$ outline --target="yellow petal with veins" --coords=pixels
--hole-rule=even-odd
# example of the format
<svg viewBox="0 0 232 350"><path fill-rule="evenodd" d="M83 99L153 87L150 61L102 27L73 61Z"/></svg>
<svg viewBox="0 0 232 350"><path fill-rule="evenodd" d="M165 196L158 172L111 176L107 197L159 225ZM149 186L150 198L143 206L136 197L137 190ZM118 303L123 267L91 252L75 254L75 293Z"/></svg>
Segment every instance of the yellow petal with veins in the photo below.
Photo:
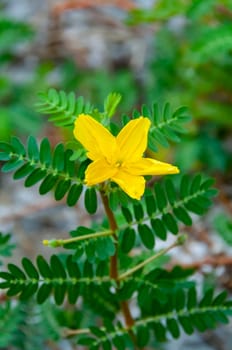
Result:
<svg viewBox="0 0 232 350"><path fill-rule="evenodd" d="M116 138L101 124L89 115L82 114L78 116L75 122L74 131L74 135L77 140L81 143L88 152L87 155L91 160L95 160L100 159L104 157L110 162L114 159L116 152L117 154L117 149Z"/></svg>
<svg viewBox="0 0 232 350"><path fill-rule="evenodd" d="M147 141L148 131L151 123L149 119L142 117L138 118L130 121L119 133L116 138L118 144L120 149L120 158L122 162L128 161L132 162L137 160L141 158L147 146Z"/></svg>
<svg viewBox="0 0 232 350"><path fill-rule="evenodd" d="M175 174L179 173L179 169L175 166L171 165L167 163L156 160L149 158L142 158L136 162L132 163L126 163L124 167L123 167L125 171L127 171L134 175L158 175L171 174Z"/></svg>
<svg viewBox="0 0 232 350"><path fill-rule="evenodd" d="M105 159L104 160L103 158L98 160L91 163L87 168L85 174L85 181L88 186L90 186L95 185L110 179L113 176L118 172L118 169L111 166L107 163Z"/></svg>
<svg viewBox="0 0 232 350"><path fill-rule="evenodd" d="M116 175L112 176L112 180L120 186L122 190L126 193L132 198L139 200L143 194L145 189L145 180L142 176L138 176L132 175L120 169Z"/></svg>

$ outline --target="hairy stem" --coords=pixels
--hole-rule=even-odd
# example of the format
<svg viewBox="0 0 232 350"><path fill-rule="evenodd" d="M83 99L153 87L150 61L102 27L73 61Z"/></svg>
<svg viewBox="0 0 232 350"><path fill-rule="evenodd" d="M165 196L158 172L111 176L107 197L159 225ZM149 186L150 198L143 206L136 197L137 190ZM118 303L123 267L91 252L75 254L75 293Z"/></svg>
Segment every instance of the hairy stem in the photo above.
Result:
<svg viewBox="0 0 232 350"><path fill-rule="evenodd" d="M115 254L111 257L110 262L110 277L116 280L118 279L118 238L116 232L118 228L116 220L114 215L109 205L109 201L107 196L102 190L101 192L101 196L105 211L106 214L109 221L110 228L112 232L112 235L114 239L115 245Z"/></svg>
<svg viewBox="0 0 232 350"><path fill-rule="evenodd" d="M89 239L102 237L111 236L114 234L112 230L107 230L100 232L96 232L88 234L70 238L68 239L61 239L55 240L57 239L49 240L43 240L43 244L50 247L60 247L70 243L76 242Z"/></svg>
<svg viewBox="0 0 232 350"><path fill-rule="evenodd" d="M104 207L107 217L109 221L110 229L112 230L115 243L115 253L110 259L110 277L116 280L117 284L118 288L120 284L118 277L118 238L116 232L118 229L118 227L114 214L111 209L109 205L109 201L107 196L102 190L101 192L101 196ZM121 308L127 327L132 327L134 323L127 301L123 301L120 303L121 307ZM134 341L134 335L132 338L133 338Z"/></svg>
<svg viewBox="0 0 232 350"><path fill-rule="evenodd" d="M117 280L121 281L125 279L134 273L141 269L148 264L155 260L161 256L162 256L175 247L183 244L186 238L186 236L184 235L180 235L175 242L171 244L171 245L164 249L163 249L156 254L143 261L127 271L119 276Z"/></svg>

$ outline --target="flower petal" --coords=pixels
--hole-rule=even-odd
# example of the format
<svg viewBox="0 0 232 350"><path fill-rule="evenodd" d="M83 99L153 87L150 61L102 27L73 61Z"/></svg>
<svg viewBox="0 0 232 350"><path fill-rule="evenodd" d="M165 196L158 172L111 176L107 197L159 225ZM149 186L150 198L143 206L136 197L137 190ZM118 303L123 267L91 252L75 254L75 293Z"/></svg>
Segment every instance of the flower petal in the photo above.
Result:
<svg viewBox="0 0 232 350"><path fill-rule="evenodd" d="M147 146L147 137L149 128L151 123L149 119L142 117L138 118L130 121L119 133L116 138L118 144L120 148L120 158L122 162L126 161L130 161L132 162L137 160L141 158Z"/></svg>
<svg viewBox="0 0 232 350"><path fill-rule="evenodd" d="M109 179L113 176L118 172L118 169L110 166L104 158L102 158L91 163L87 168L85 174L85 181L88 186L90 186L98 184L103 182Z"/></svg>
<svg viewBox="0 0 232 350"><path fill-rule="evenodd" d="M77 117L75 122L74 133L75 138L85 147L88 152L87 155L91 160L96 160L105 157L110 163L114 157L117 150L116 138L101 124L89 115L82 114Z"/></svg>
<svg viewBox="0 0 232 350"><path fill-rule="evenodd" d="M145 189L145 179L141 176L135 176L128 173L120 169L115 175L111 177L111 180L118 184L125 193L126 193L132 198L139 200L143 194Z"/></svg>
<svg viewBox="0 0 232 350"><path fill-rule="evenodd" d="M167 163L156 160L149 158L142 158L136 162L127 163L123 168L126 171L130 172L130 174L137 175L160 175L171 174L175 174L179 173L179 169L177 167Z"/></svg>

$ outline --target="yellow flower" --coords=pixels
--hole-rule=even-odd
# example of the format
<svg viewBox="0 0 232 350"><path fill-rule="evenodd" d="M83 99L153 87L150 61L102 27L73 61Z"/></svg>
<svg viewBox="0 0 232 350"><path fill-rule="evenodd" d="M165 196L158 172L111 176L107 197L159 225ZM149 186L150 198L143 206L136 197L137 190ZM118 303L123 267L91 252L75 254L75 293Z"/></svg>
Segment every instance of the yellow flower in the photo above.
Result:
<svg viewBox="0 0 232 350"><path fill-rule="evenodd" d="M140 117L129 122L119 133L115 138L105 127L89 115L82 114L75 120L74 134L75 138L86 148L88 158L93 161L86 170L85 179L87 186L91 186L110 180L118 184L129 196L138 200L143 195L145 188L145 182L144 175L155 175L174 174L179 172L178 168L167 163L162 162L149 158L142 158L143 154L146 149L148 132L151 123L148 118Z"/></svg>

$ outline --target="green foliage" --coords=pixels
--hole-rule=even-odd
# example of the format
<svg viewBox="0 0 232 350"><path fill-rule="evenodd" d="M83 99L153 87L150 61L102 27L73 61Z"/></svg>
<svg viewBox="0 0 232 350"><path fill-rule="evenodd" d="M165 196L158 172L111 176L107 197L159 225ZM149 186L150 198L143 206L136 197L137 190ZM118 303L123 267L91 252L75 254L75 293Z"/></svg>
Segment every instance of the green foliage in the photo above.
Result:
<svg viewBox="0 0 232 350"><path fill-rule="evenodd" d="M216 230L220 236L227 244L231 246L232 244L232 218L227 215L224 213L220 213L215 216L213 221L213 225Z"/></svg>
<svg viewBox="0 0 232 350"><path fill-rule="evenodd" d="M212 8L215 4L217 0L206 0L203 2L199 0L194 0L190 6L187 12L188 16L192 19L198 19L202 16L206 15L208 12L208 11L212 10Z"/></svg>
<svg viewBox="0 0 232 350"><path fill-rule="evenodd" d="M45 346L46 340L55 341L60 338L60 327L54 313L52 306L47 302L44 306L36 305L32 302L27 303L18 301L15 303L8 301L5 305L0 307L0 347L4 348L12 346L22 350L28 350L32 349L39 350Z"/></svg>
<svg viewBox="0 0 232 350"><path fill-rule="evenodd" d="M196 296L196 289L193 287L186 292L178 290L169 295L169 300L165 302L161 302L157 298L155 304L150 311L153 315L136 320L134 324L131 328L136 334L139 347L143 347L147 345L152 334L160 343L166 340L168 336L176 339L180 337L181 331L190 336L195 330L203 332L207 329L214 329L218 323L229 323L228 316L232 311L231 303L225 301L225 293L223 292L215 297L213 297L213 293L210 289L198 303ZM116 327L108 323L104 327L100 328L90 327L91 336L85 337L80 339L79 344L88 345L89 349L99 349L100 345L107 349L112 349L114 345L118 349L133 348L132 344L128 345L128 329L124 328L120 324Z"/></svg>
<svg viewBox="0 0 232 350"><path fill-rule="evenodd" d="M19 306L14 306L9 302L0 305L0 347L3 348L11 344L15 336L15 333L19 325L22 320L22 316L21 311Z"/></svg>
<svg viewBox="0 0 232 350"><path fill-rule="evenodd" d="M38 115L31 108L30 102L34 97L35 86L45 87L44 82L41 81L44 76L40 70L40 72L36 70L32 72L32 76L30 80L25 79L25 82L18 81L14 74L11 74L11 70L16 68L20 71L21 60L19 47L25 46L25 43L30 44L30 42L34 37L34 31L32 27L24 22L20 22L8 17L1 13L0 22L0 106L0 117L1 121L0 126L0 138L4 140L8 139L13 130L17 131L18 134L24 132L30 133L38 130L41 125L41 120L38 119Z"/></svg>
<svg viewBox="0 0 232 350"><path fill-rule="evenodd" d="M89 227L80 226L70 232L70 238L46 240L42 243L51 248L63 247L70 254L52 255L48 261L42 255L38 256L35 263L27 257L23 258L20 266L10 262L0 273L0 287L4 292L4 296L16 302L0 308L4 322L1 326L0 346L12 345L25 350L43 348L46 341L57 341L63 335L79 335L72 340L90 349L126 349L143 348L147 345L153 347L157 343L179 338L183 332L190 336L195 330L202 332L216 327L218 323L228 323L228 318L232 313L232 305L224 291L215 297L213 290L203 291L198 298L197 294L198 286L192 277L194 271L176 266L167 271L164 266L168 258L165 254L172 248L185 244L186 235L177 235L184 227L193 225L192 215L204 215L211 205L217 190L212 188L214 180L198 174L193 176L183 175L174 177L170 176L153 184L153 178L149 181L143 197L140 201L130 198L116 184L109 181L99 185L84 188L85 170L90 163L80 146L71 142L66 148L61 142L53 150L48 139L44 137L39 144L34 137L29 136L26 146L15 136L8 142L0 142L0 158L3 172L13 172L13 180L24 179L24 187L31 187L40 182L38 192L42 195L52 191L57 202L66 196L67 206L75 205L84 191L83 205L90 215L97 213L99 199L102 198L106 215L106 219L92 223ZM84 102L82 98L76 99L74 94L52 89L41 95L40 111L52 116L48 119L59 127L72 127L76 117L81 113L90 113L97 120L111 129L114 136L119 132L119 126L110 121L121 99L120 94L111 94L105 99L103 112ZM190 120L185 107L177 108L172 112L168 102L161 110L157 104L153 104L152 109L142 105L141 112L134 110L133 119L143 115L151 120L148 148L157 152L157 146L169 146L169 142L179 142L181 136L185 131L183 124ZM157 252L153 252L157 240L166 241L169 233L177 236L173 244ZM3 245L3 255L8 255L12 247L9 243L10 235L0 235L0 249ZM139 310L137 319L132 317L130 310L132 300L134 305ZM124 114L121 122L124 126L130 118Z"/></svg>
<svg viewBox="0 0 232 350"><path fill-rule="evenodd" d="M32 38L33 34L33 31L31 27L25 23L12 20L4 17L0 17L0 49L1 53L3 52L8 53L14 50L16 41L17 42L24 41Z"/></svg>
<svg viewBox="0 0 232 350"><path fill-rule="evenodd" d="M149 135L148 146L152 151L157 152L157 144L167 148L169 145L168 141L176 142L180 142L181 138L178 136L186 132L186 130L183 126L183 124L191 120L186 107L181 107L173 112L171 110L170 104L166 103L161 111L160 107L157 103L153 105L152 110L149 110L144 104L142 107L141 113L134 111L134 116L142 115L149 118L152 122L152 126L149 131Z"/></svg>
<svg viewBox="0 0 232 350"><path fill-rule="evenodd" d="M54 294L55 301L59 306L64 299L66 292L70 303L75 303L78 296L82 295L86 303L91 305L99 313L105 316L105 326L99 329L91 326L89 331L95 337L89 336L80 339L79 344L89 344L90 349L98 347L106 342L112 349L113 343L118 349L118 342L124 346L129 341L128 334L128 329L118 324L113 325L112 321L109 329L107 321L108 317L113 317L114 312L118 309L119 301L126 300L136 291L138 291L138 304L141 310L142 317L136 320L131 328L137 335L139 342L142 332L145 345L150 341L148 335L152 332L158 341L165 341L168 333L175 338L180 338L180 328L188 335L192 334L195 329L202 332L208 329L215 328L218 323L228 323L228 316L232 314L232 304L226 300L225 291L213 298L213 290L208 290L198 303L194 281L189 282L185 279L194 272L190 270L183 270L178 267L169 272L158 268L144 275L138 274L133 278L129 278L122 286L117 296L109 291L113 283L106 275L102 275L102 268L97 268L99 274L93 272L93 267L87 263L81 270L70 255L63 263L57 256L53 255L49 264L40 255L37 259L37 268L33 265L29 259L24 258L22 261L23 269L12 264L8 264L8 272L1 272L0 277L6 281L1 283L1 288L8 288L8 295L20 294L20 300L27 300L37 293L37 302L42 303L48 298L50 294ZM1 311L9 318L10 325L4 322L4 327L9 327L13 332L22 319L19 312L18 318L9 317L9 307ZM2 335L2 343L9 341L9 329L7 329L8 339ZM37 287L31 288L32 284ZM38 288L38 281L41 282Z"/></svg>
<svg viewBox="0 0 232 350"><path fill-rule="evenodd" d="M54 189L54 196L56 200L60 200L66 195L68 205L71 206L75 205L81 195L83 188L83 167L85 167L84 163L78 167L76 163L69 158L72 154L72 150L65 150L63 144L58 144L53 151L47 138L44 138L41 142L39 147L35 138L31 136L28 138L27 147L25 147L18 138L12 136L11 143L0 143L0 159L6 161L2 168L2 172L9 172L14 171L14 180L25 178L25 187L30 187L41 181L39 192L41 195L45 194ZM90 199L86 199L86 204L88 205Z"/></svg>
<svg viewBox="0 0 232 350"><path fill-rule="evenodd" d="M10 257L12 255L12 251L15 247L15 245L10 242L11 238L11 235L9 234L4 234L0 232L0 256L5 257ZM2 261L0 259L0 265L2 265Z"/></svg>
<svg viewBox="0 0 232 350"><path fill-rule="evenodd" d="M214 59L221 56L226 53L230 51L232 47L232 26L228 24L218 26L215 28L202 29L202 30L199 34L198 41L194 42L191 48L191 52L187 59L191 59L197 63L203 63L213 58Z"/></svg>
<svg viewBox="0 0 232 350"><path fill-rule="evenodd" d="M129 244L125 242L128 232L131 236L135 235L136 230L135 225L137 225L138 232L142 243L148 249L153 249L155 244L156 238L166 241L168 232L175 235L179 233L179 224L190 226L192 225L191 213L199 215L203 215L207 210L211 204L211 198L217 194L217 190L211 187L214 182L214 179L205 179L199 174L192 178L186 175L182 176L178 191L175 187L172 179L168 178L162 183L155 183L152 189L147 190L145 193L144 203L137 203L130 207L126 207L122 206L122 213L127 223L124 227L122 234L123 240L122 248L126 253L133 248L135 242L134 238ZM146 225L149 221L150 225Z"/></svg>
<svg viewBox="0 0 232 350"><path fill-rule="evenodd" d="M103 237L98 235L94 230L81 226L76 229L70 232L70 236L74 238L75 237L79 237L80 241L71 242L64 245L64 248L69 249L75 250L75 257L79 259L85 252L87 260L91 263L104 260L115 254L115 248L114 243L112 237ZM87 235L91 235L88 240ZM83 238L81 241L81 236ZM95 237L94 235L95 232Z"/></svg>
<svg viewBox="0 0 232 350"><path fill-rule="evenodd" d="M20 268L12 263L8 264L8 272L0 272L0 277L4 280L0 284L0 288L8 289L7 294L9 296L19 295L21 301L25 301L35 295L38 304L44 303L49 298L51 294L54 295L54 300L57 305L61 305L63 302L66 294L70 303L75 304L78 298L82 293L83 285L94 286L95 284L106 283L109 287L111 284L109 276L99 276L95 274L92 265L88 264L85 264L83 272L79 265L73 259L71 255L68 256L64 263L57 255L51 255L50 264L41 256L37 256L37 267L27 258L22 258L22 266Z"/></svg>
<svg viewBox="0 0 232 350"><path fill-rule="evenodd" d="M178 14L184 13L188 7L188 6L185 1L181 0L157 0L152 7L153 8L145 9L136 9L130 12L129 19L128 17L127 22L130 24L135 24L147 22L162 21L168 20L169 18Z"/></svg>
<svg viewBox="0 0 232 350"><path fill-rule="evenodd" d="M112 117L115 113L117 107L121 100L121 95L117 93L110 93L105 100L104 105L104 110L105 114L109 117Z"/></svg>
<svg viewBox="0 0 232 350"><path fill-rule="evenodd" d="M74 122L77 116L82 113L87 113L85 114L91 113L93 107L88 103L84 103L83 97L78 97L76 100L75 94L71 91L68 95L63 91L57 91L54 89L49 89L48 91L39 94L40 98L40 102L36 103L37 110L41 113L47 114L51 115L48 120L52 122L57 126L69 127L73 127Z"/></svg>

